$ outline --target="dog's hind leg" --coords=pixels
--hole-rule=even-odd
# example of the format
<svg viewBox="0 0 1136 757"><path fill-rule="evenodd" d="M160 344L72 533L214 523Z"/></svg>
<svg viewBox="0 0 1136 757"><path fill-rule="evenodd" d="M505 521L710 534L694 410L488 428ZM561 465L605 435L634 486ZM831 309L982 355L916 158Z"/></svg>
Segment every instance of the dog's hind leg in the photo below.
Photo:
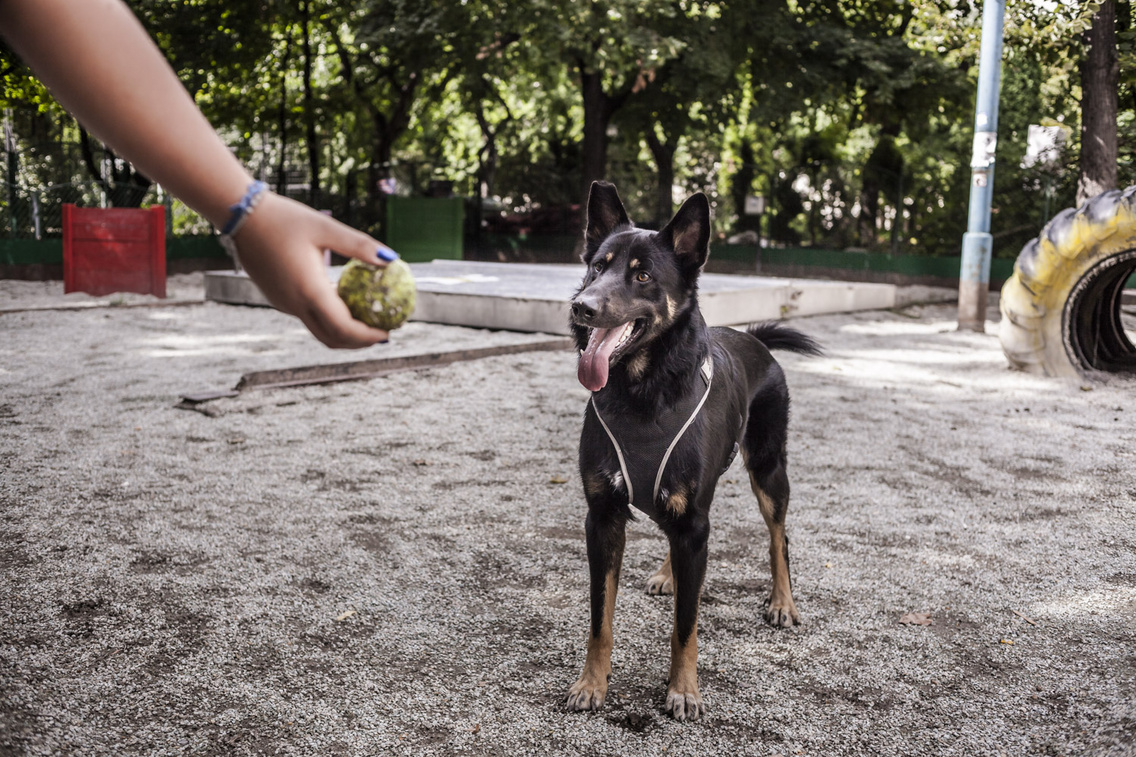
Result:
<svg viewBox="0 0 1136 757"><path fill-rule="evenodd" d="M788 627L801 624L801 620L792 596L789 560L789 544L785 529L785 521L789 498L789 482L784 466L779 463L773 471L763 476L750 469L751 486L770 534L770 563L772 583L771 593L764 619L773 626Z"/></svg>
<svg viewBox="0 0 1136 757"><path fill-rule="evenodd" d="M671 556L669 550L666 558L654 575L648 580L647 587L647 593L650 595L663 595L672 594L674 590L671 563Z"/></svg>
<svg viewBox="0 0 1136 757"><path fill-rule="evenodd" d="M586 523L586 539L590 578L590 597L591 621L584 668L579 678L570 688L567 700L568 709L575 711L600 709L606 697L611 670L611 655L613 643L612 622L625 543L625 515L612 509L594 507L589 509Z"/></svg>
<svg viewBox="0 0 1136 757"><path fill-rule="evenodd" d="M786 445L789 414L789 398L782 374L778 373L761 387L751 402L749 416L741 447L752 488L770 535L770 561L772 588L764 619L778 628L798 625L801 621L792 596L789 563L788 541L785 524L791 489L786 470Z"/></svg>
<svg viewBox="0 0 1136 757"><path fill-rule="evenodd" d="M677 720L694 720L700 717L703 707L697 680L697 624L701 590L706 571L709 524L707 517L694 515L684 524L669 532L671 546L670 557L675 597L675 609L674 626L671 639L671 660L665 710Z"/></svg>

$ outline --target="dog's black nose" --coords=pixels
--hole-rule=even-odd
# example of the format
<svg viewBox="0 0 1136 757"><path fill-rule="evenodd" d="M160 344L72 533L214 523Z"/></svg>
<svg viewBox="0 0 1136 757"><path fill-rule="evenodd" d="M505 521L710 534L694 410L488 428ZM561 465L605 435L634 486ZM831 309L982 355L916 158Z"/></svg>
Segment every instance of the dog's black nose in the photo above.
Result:
<svg viewBox="0 0 1136 757"><path fill-rule="evenodd" d="M587 303L579 301L573 301L571 308L571 312L574 319L585 322L593 319L596 314L595 308Z"/></svg>

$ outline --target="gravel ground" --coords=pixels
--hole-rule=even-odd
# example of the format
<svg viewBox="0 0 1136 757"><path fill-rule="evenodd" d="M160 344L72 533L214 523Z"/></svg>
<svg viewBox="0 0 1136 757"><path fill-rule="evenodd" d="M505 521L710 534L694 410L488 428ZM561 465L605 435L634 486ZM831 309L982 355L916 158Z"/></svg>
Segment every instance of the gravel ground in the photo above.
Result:
<svg viewBox="0 0 1136 757"><path fill-rule="evenodd" d="M0 323L0 754L407 755L1136 755L1136 451L1131 382L1069 383L1010 372L993 334L957 333L949 304L794 320L828 349L823 359L781 355L794 397L790 459L794 589L805 626L778 632L760 620L769 582L766 533L738 462L719 485L699 634L704 720L680 725L662 715L672 600L645 595L644 584L667 550L649 521L631 526L617 611L613 678L608 703L599 714L568 714L562 703L582 664L587 620L583 498L574 453L586 394L576 381L573 354L532 352L353 383L258 392L208 403L209 414L174 408L182 391L231 387L245 371L524 341L532 336L411 323L386 346L359 353L328 353L293 320L271 311L211 304L7 313ZM70 302L46 285L0 281L0 306ZM930 626L900 624L906 613L930 613ZM195 279L173 277L187 299Z"/></svg>

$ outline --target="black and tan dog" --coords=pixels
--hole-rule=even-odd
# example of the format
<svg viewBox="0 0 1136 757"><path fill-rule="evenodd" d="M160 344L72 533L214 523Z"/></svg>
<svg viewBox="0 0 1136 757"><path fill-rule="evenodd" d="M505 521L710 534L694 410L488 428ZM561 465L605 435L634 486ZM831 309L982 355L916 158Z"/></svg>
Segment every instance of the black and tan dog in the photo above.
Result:
<svg viewBox="0 0 1136 757"><path fill-rule="evenodd" d="M790 489L785 467L789 398L784 375L769 349L818 354L820 348L806 335L773 322L752 327L746 332L706 326L697 303L697 279L709 253L710 217L708 200L701 193L689 198L667 226L657 233L633 227L612 184L593 183L587 210L585 262L589 268L571 306L571 323L579 349L578 378L592 394L585 415L580 445L580 468L587 501L586 538L590 575L591 623L583 672L568 693L570 710L598 710L605 700L611 668L612 619L631 505L644 512L666 533L671 552L648 584L648 593L676 595L666 711L679 720L696 719L702 710L696 671L698 603L706 569L710 506L718 479L740 447L760 510L769 529L772 589L764 619L783 628L801 622L791 594L785 519Z"/></svg>

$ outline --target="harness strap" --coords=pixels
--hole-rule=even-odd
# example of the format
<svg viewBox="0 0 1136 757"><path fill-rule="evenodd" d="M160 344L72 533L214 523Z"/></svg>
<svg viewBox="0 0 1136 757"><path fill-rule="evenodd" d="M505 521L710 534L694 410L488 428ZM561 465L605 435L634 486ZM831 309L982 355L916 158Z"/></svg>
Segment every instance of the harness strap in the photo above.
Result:
<svg viewBox="0 0 1136 757"><path fill-rule="evenodd" d="M622 446L608 424L600 413L593 397L592 408L613 445L627 489L629 503L651 516L658 498L663 474L670 457L677 444L698 415L707 400L712 385L713 371L713 360L708 355L701 367L700 372L706 384L706 388L692 411L666 448L657 467L651 499L648 503L636 502L633 480Z"/></svg>
<svg viewBox="0 0 1136 757"><path fill-rule="evenodd" d="M634 489L621 446L596 406L594 400L592 400L592 407L597 417L612 443L616 452L622 475L628 491L628 498L630 503L634 503Z"/></svg>

